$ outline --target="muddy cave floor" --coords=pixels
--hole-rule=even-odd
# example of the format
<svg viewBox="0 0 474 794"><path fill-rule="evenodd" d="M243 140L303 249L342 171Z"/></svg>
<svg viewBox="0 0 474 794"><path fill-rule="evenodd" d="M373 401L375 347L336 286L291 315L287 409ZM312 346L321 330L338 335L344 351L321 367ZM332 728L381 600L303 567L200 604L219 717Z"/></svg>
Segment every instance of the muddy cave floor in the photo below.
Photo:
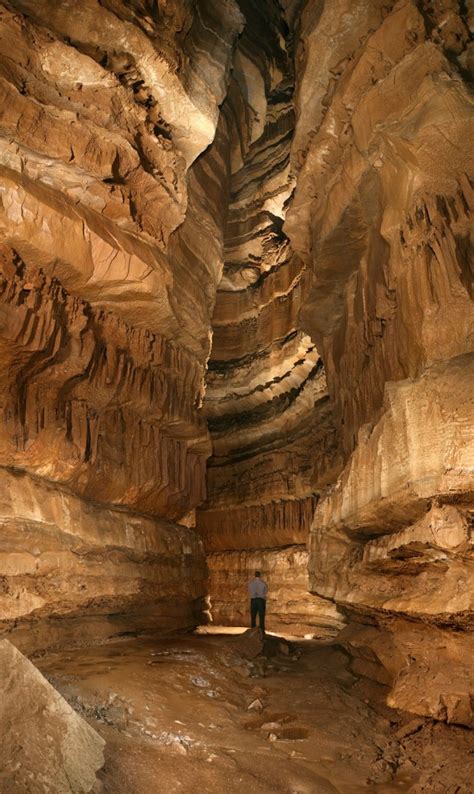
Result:
<svg viewBox="0 0 474 794"><path fill-rule="evenodd" d="M385 705L386 687L350 674L348 657L338 646L312 640L288 644L272 638L265 654L252 658L256 638L218 631L160 639L130 637L104 645L45 654L33 661L52 683L106 740L105 763L94 791L113 794L234 793L322 794L326 792L473 792L474 733L461 727L447 726L390 709Z"/></svg>

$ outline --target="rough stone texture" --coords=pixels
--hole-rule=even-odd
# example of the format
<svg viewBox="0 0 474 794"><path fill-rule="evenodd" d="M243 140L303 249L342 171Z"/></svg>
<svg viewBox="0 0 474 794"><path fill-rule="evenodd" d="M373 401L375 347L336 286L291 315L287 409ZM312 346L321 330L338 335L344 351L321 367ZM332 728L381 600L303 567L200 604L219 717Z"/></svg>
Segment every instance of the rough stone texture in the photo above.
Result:
<svg viewBox="0 0 474 794"><path fill-rule="evenodd" d="M362 675L392 686L386 699L389 706L450 723L474 728L473 700L474 682L472 661L474 648L473 632L451 630L430 625L423 621L411 621L391 617L381 619L377 626L368 626L352 623L341 632L337 639L354 657L351 668L356 675Z"/></svg>
<svg viewBox="0 0 474 794"><path fill-rule="evenodd" d="M473 284L468 255L473 157L466 142L472 138L472 108L465 81L470 56L468 7L458 2L416 3L405 0L395 3L340 2L304 4L297 55L296 127L292 145L292 162L297 175L295 193L283 227L292 245L313 275L301 323L320 349L346 459L344 471L318 503L311 531L309 572L311 591L340 605L355 622L342 633L347 648L355 652L358 669L392 684L389 703L423 715L470 725L474 673L472 665L473 564L471 532L474 484L473 344L474 340Z"/></svg>
<svg viewBox="0 0 474 794"><path fill-rule="evenodd" d="M56 2L11 2L2 7L3 56L1 69L4 104L1 132L1 152L4 213L2 223L4 236L27 261L31 258L60 280L65 288L102 307L109 307L129 322L177 338L204 362L209 350L209 322L221 261L216 262L215 222L208 213L213 201L212 191L193 179L206 165L200 162L188 175L189 192L186 183L186 169L214 139L218 121L217 107L224 97L233 42L243 22L239 10L231 0L213 9L204 0L195 7L185 0L172 10L165 3L153 11L140 2L132 9L122 2L77 4ZM170 236L185 219L188 197L191 205L198 203L202 219L197 242L201 252L195 265L201 290L194 315L182 297L177 307L177 296L188 291L184 278L188 273L175 249L187 248L193 211L176 239ZM203 26L213 44L207 56L202 47ZM225 178L225 167L207 182ZM179 37L186 37L185 53Z"/></svg>
<svg viewBox="0 0 474 794"><path fill-rule="evenodd" d="M56 279L48 279L40 269L28 268L9 248L0 253L0 327L7 377L2 380L0 397L5 419L0 444L0 454L4 465L21 467L52 480L67 483L78 493L107 502L126 505L169 518L180 518L204 498L205 465L210 448L205 423L197 408L202 386L200 368L191 355L158 334L131 327L110 313L94 309L87 303L68 294Z"/></svg>
<svg viewBox="0 0 474 794"><path fill-rule="evenodd" d="M249 625L249 599L247 591L247 582L254 577L255 570L260 570L269 588L267 603L266 628L271 632L285 632L296 635L310 634L322 638L334 637L345 622L332 601L312 596L308 591L307 577L308 555L306 546L295 545L282 548L251 551L217 552L208 554L207 560L210 574L209 588L211 595L210 607L213 619L216 624L243 626Z"/></svg>
<svg viewBox="0 0 474 794"><path fill-rule="evenodd" d="M205 523L199 510L198 515L198 527L203 522L201 533L205 545L215 551L271 548L275 543L282 547L293 545L302 545L306 542L309 529L317 503L317 499L310 497L306 499L283 500L255 505L246 505L229 510L223 506L219 509L205 511Z"/></svg>
<svg viewBox="0 0 474 794"><path fill-rule="evenodd" d="M1 621L16 621L15 632L24 647L88 637L147 627L189 627L200 620L206 570L199 538L175 522L192 525L195 506L205 498L205 465L212 448L201 409L215 295L223 264L222 248L230 170L229 131L219 108L227 93L235 42L245 20L234 0L214 4L206 0L150 3L88 0L84 2L15 0L0 3L0 352L4 376L0 388L0 487L4 504L0 542L3 567ZM32 478L16 479L5 467L43 478L43 483Z"/></svg>
<svg viewBox="0 0 474 794"><path fill-rule="evenodd" d="M186 625L205 591L203 559L195 523L209 556L211 600L220 619L239 624L247 604L243 584L258 560L271 584L274 625L307 628L339 621L337 607L352 621L342 637L360 667L392 685L390 701L422 715L468 724L472 576L474 318L472 273L468 256L472 171L472 102L466 82L472 55L473 4L450 0L304 0L159 1L87 0L4 0L0 12L0 238L1 248L0 355L9 375L1 383L0 464L6 497L5 527L6 605L19 608L17 632L26 643L26 619L47 621L51 639L56 614L71 617L65 635L83 622L85 635L141 626ZM10 495L19 475L37 492L32 509ZM60 558L76 588L72 596L57 571ZM306 594L306 542L311 524L309 586L314 597ZM45 577L32 576L36 547ZM87 553L75 552L78 537Z"/></svg>
<svg viewBox="0 0 474 794"><path fill-rule="evenodd" d="M0 645L0 679L2 683L2 696L0 700L0 723L2 727L2 740L0 744L0 789L6 794L17 792L41 793L47 791L53 794L83 794L92 790L96 781L96 773L104 763L104 740L85 720L76 713L66 701L48 682L36 667L7 640L1 640Z"/></svg>
<svg viewBox="0 0 474 794"><path fill-rule="evenodd" d="M346 452L354 450L361 425L373 422L382 406L386 382L418 377L430 364L472 351L474 335L472 313L472 278L467 257L469 207L473 200L467 176L473 169L473 156L464 145L472 130L472 106L461 74L467 29L458 14L460 35L458 52L446 43L449 27L455 24L457 3L439 2L440 28L434 28L428 9L424 17L413 2L402 0L392 6L360 0L354 3L326 4L319 21L310 2L303 17L297 106L299 110L292 150L295 163L301 162L296 191L284 227L294 247L311 265L313 284L303 317L324 358L329 390L342 425ZM319 68L317 43L330 33L338 44L328 55L327 92L315 88L314 71Z"/></svg>
<svg viewBox="0 0 474 794"><path fill-rule="evenodd" d="M23 473L14 473L4 469L0 481L0 572L2 585L0 595L0 633L13 637L16 645L29 652L60 642L62 638L73 644L115 635L132 630L189 628L203 621L207 571L201 543L194 530L123 510L111 509L79 498L53 484Z"/></svg>
<svg viewBox="0 0 474 794"><path fill-rule="evenodd" d="M290 643L269 635L263 643L259 630L231 636L211 636L209 627L204 634L165 638L130 637L100 646L42 654L37 665L66 699L87 714L97 731L106 739L106 763L98 775L104 789L115 793L154 792L163 780L167 791L240 794L244 791L263 794L292 790L318 794L361 791L395 791L413 794L472 794L473 731L388 708L385 704L386 686L350 674L347 654L333 644L316 642Z"/></svg>
<svg viewBox="0 0 474 794"><path fill-rule="evenodd" d="M341 458L320 355L313 341L301 328L298 316L308 288L308 269L294 253L282 228L294 183L290 170L290 143L294 123L293 92L294 88L292 32L277 5L269 0L257 3L244 0L239 4L247 22L237 47L232 78L222 114L229 119L231 170L228 214L224 232L224 267L213 316L213 342L206 384L205 410L213 444L207 475L208 499L197 511L197 524L209 555L211 601L215 605L214 619L240 625L247 601L241 593L244 578L250 575L246 555L232 554L233 549L268 549L262 556L281 589L281 559L275 550L291 544L305 544L311 519L310 511L322 486L332 480L340 467ZM304 554L293 554L292 563L304 566L295 572L300 597L279 590L272 602L274 626L294 621L298 631L310 622ZM235 603L229 598L224 606L220 585L221 571L227 566L236 580ZM319 614L319 602L314 599L314 618Z"/></svg>

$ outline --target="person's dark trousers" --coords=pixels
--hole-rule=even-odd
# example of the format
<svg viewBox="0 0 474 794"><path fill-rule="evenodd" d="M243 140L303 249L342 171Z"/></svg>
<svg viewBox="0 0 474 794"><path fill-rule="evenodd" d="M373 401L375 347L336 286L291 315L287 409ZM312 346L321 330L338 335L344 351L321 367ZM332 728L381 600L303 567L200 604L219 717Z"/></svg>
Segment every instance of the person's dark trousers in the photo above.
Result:
<svg viewBox="0 0 474 794"><path fill-rule="evenodd" d="M251 626L252 628L256 627L256 619L258 614L259 620L259 626L262 631L265 631L265 616L266 602L264 598L260 598L252 598L250 603L251 619Z"/></svg>

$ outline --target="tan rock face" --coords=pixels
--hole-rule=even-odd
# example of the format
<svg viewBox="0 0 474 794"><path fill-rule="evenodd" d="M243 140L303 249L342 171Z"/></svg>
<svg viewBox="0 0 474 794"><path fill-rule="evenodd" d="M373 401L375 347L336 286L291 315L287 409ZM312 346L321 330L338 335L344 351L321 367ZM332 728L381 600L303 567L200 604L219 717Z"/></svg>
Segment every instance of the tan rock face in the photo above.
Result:
<svg viewBox="0 0 474 794"><path fill-rule="evenodd" d="M64 635L80 624L88 637L138 628L193 625L206 593L202 540L207 555L214 619L237 625L247 620L246 581L258 566L270 583L269 625L302 633L332 631L349 621L341 636L359 670L391 685L390 702L415 713L469 725L469 657L472 596L474 314L469 249L472 163L472 103L465 80L472 56L470 6L461 2L367 1L179 0L171 2L9 0L0 9L0 356L6 373L1 383L0 486L4 505L0 552L6 585L2 626L27 644L26 624L34 647L60 639L52 616L60 616ZM446 651L430 657L430 644Z"/></svg>
<svg viewBox="0 0 474 794"><path fill-rule="evenodd" d="M1 260L0 315L4 358L8 375L2 383L2 404L5 418L0 446L3 464L27 469L49 479L66 483L78 493L101 501L125 505L163 517L180 518L201 501L204 495L205 462L210 450L206 426L198 411L202 381L202 369L191 355L162 336L129 326L109 312L95 310L86 302L70 296L56 279L48 279L40 268L27 267L10 249L4 249Z"/></svg>
<svg viewBox="0 0 474 794"><path fill-rule="evenodd" d="M211 612L215 623L223 625L248 626L250 619L250 607L246 584L254 577L255 570L259 570L269 589L266 611L266 628L271 632L285 632L296 635L311 635L322 638L334 637L344 624L344 618L332 601L316 597L308 592L307 579L308 553L305 545L296 545L283 548L246 551L211 552L207 557L210 575L209 587L211 595Z"/></svg>
<svg viewBox="0 0 474 794"><path fill-rule="evenodd" d="M345 452L346 467L317 506L311 531L309 572L311 592L333 600L357 621L340 635L356 655L357 670L392 684L389 704L439 719L471 725L473 580L471 524L474 467L472 386L474 382L472 280L467 258L471 193L467 174L473 172L472 151L465 145L472 135L472 108L464 81L468 55L468 22L460 3L361 3L307 4L301 17L295 134L291 151L298 184L283 227L296 251L311 270L313 280L302 315L303 324L320 348ZM333 46L323 49L328 36Z"/></svg>
<svg viewBox="0 0 474 794"><path fill-rule="evenodd" d="M388 15L384 4L346 3L347 25L341 24L338 4L327 4L319 22L312 21L310 3L302 22L301 69L297 100L299 111L292 151L295 163L302 161L295 196L284 227L293 245L306 261L312 261L313 287L305 308L305 322L322 350L330 391L342 422L346 452L354 450L360 426L373 421L382 404L386 382L419 376L432 363L473 350L472 292L466 256L469 204L473 202L466 175L473 167L471 154L463 143L470 138L472 109L459 69L463 66L451 56L413 2L398 2ZM331 85L326 95L314 89L315 45L330 31L338 43L327 62ZM441 3L450 19L456 15L450 3ZM354 35L364 42L354 49ZM305 129L319 118L310 135ZM466 25L458 14L460 28Z"/></svg>
<svg viewBox="0 0 474 794"><path fill-rule="evenodd" d="M189 523L195 507L205 498L205 465L212 446L201 409L216 287L221 275L224 217L230 172L229 133L219 109L227 91L235 41L244 21L236 2L146 2L26 2L0 4L0 345L2 365L0 454L2 602L0 618L3 631L14 629L22 648L103 636L136 629L189 627L201 621L206 571L200 538L174 521Z"/></svg>
<svg viewBox="0 0 474 794"><path fill-rule="evenodd" d="M194 531L185 527L123 510L111 509L82 499L44 480L2 469L0 484L1 528L0 541L0 568L2 576L2 590L0 594L0 632L10 637L23 650L30 651L66 640L75 644L118 634L130 630L189 628L204 620L207 569L201 543Z"/></svg>
<svg viewBox="0 0 474 794"><path fill-rule="evenodd" d="M100 4L94 0L85 4L20 2L2 8L0 82L3 110L0 125L0 160L3 211L0 227L3 236L28 263L39 264L74 294L112 310L128 322L178 338L204 362L209 350L209 322L222 260L215 258L220 236L212 217L213 197L206 184L196 185L192 176L206 165L200 162L186 180L186 171L214 140L218 123L218 104L224 99L234 40L243 22L234 0L228 0L213 11L204 0L196 7L187 2L162 6L154 12L139 4L114 3ZM189 229L196 206L202 219L196 279L201 294L191 293L192 302L200 306L193 322L189 306L183 323L183 303L177 312L175 295L188 292L182 260L187 258ZM202 37L205 30L212 41L212 50L203 65ZM225 180L225 166L206 182ZM178 241L169 237L179 226ZM205 157L209 169L213 155Z"/></svg>
<svg viewBox="0 0 474 794"><path fill-rule="evenodd" d="M230 122L231 168L229 206L224 235L224 266L213 317L213 343L206 384L205 410L214 448L207 474L208 499L197 511L197 524L209 555L211 601L214 605L214 619L237 624L247 621L247 600L243 584L250 575L253 563L247 563L247 555L233 553L246 548L251 556L256 548L283 589L282 560L277 548L306 543L314 503L323 484L330 482L340 468L341 457L320 354L312 339L300 328L299 313L308 291L308 270L292 249L282 228L294 184L290 166L290 148L294 117L293 99L294 83L292 33L274 2L254 3L240 3L247 22L237 47L233 77L223 111ZM305 592L306 556L295 552L290 563L296 566L297 591L275 594L271 604L273 626L294 623L295 631L305 630L311 621ZM227 566L235 580L230 597L220 591L223 569ZM318 603L314 600L314 621L318 613Z"/></svg>
<svg viewBox="0 0 474 794"><path fill-rule="evenodd" d="M68 794L91 791L96 784L96 773L104 763L104 740L66 701L49 683L34 665L6 640L1 640L0 645L0 674L2 682L2 698L0 704L0 718L2 726L2 740L0 748L0 782L3 792L26 791L37 792L48 790L57 794Z"/></svg>

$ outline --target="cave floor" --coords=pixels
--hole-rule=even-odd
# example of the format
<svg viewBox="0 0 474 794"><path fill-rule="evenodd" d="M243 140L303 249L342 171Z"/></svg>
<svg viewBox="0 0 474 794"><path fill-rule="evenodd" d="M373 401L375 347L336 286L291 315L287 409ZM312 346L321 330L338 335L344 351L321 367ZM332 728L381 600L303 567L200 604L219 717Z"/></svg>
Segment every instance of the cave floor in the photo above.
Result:
<svg viewBox="0 0 474 794"><path fill-rule="evenodd" d="M128 637L110 644L45 654L33 661L51 682L106 740L105 762L95 791L117 794L230 793L236 792L304 794L365 791L388 792L471 792L474 749L472 731L422 720L385 707L386 687L350 674L347 655L337 646L311 641L277 645L277 655L247 660L241 654L242 638L226 634L205 634L156 639ZM257 699L264 710L247 709Z"/></svg>

